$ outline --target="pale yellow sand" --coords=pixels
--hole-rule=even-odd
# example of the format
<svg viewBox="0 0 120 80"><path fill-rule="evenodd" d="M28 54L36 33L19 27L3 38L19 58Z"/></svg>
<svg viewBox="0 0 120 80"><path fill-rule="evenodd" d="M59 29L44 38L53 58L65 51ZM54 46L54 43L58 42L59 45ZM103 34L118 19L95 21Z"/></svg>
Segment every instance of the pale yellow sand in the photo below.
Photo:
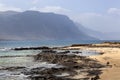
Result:
<svg viewBox="0 0 120 80"><path fill-rule="evenodd" d="M99 63L106 65L107 62L110 62L111 67L109 67L101 70L104 70L101 72L103 72L100 76L101 79L99 80L120 80L120 48L111 48L103 47L99 48L95 47L96 48L84 47L69 47L69 49L74 48L88 50L92 50L100 52L104 52L104 54L102 55L95 56L91 56L89 57L97 60L101 62ZM78 78L79 78L79 76L75 76Z"/></svg>
<svg viewBox="0 0 120 80"><path fill-rule="evenodd" d="M120 48L102 48L98 49L100 48L95 48L95 50L101 51L105 53L104 55L97 56L93 56L90 58L95 58L102 63L105 64L108 62L110 62L110 66L111 64L112 66L113 67L109 68L103 70L103 75L102 73L100 77L102 78L99 80L120 80Z"/></svg>

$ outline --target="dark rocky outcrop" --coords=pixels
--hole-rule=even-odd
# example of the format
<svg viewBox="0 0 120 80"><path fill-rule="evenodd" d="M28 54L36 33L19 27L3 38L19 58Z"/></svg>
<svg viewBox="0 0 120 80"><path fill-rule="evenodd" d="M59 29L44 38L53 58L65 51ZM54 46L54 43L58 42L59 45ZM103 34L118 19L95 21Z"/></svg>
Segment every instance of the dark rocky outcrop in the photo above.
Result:
<svg viewBox="0 0 120 80"><path fill-rule="evenodd" d="M93 76L101 74L101 70L98 69L102 68L106 66L102 65L98 62L89 58L82 56L77 56L73 54L72 55L68 55L63 53L53 53L49 52L45 53L42 52L38 54L34 57L38 62L38 60L47 62L56 64L64 66L60 68L51 68L47 69L43 68L37 68L31 69L31 71L27 73L33 74L31 75L35 74L34 75L36 74L38 76L30 76L30 78L32 78L34 80L34 79L36 80L40 78L43 78L43 80L46 80L49 78L46 79L45 76L48 77L50 76L51 77L53 78L49 80L53 80L74 80L76 79L67 78L66 76L62 77L58 77L54 75L64 73L66 72L69 73L69 77L78 74L76 71L77 70L84 70L82 69L88 70L84 72L87 72L89 76ZM89 80L89 78L80 78L82 79L78 79L81 80ZM94 70L91 70L92 69Z"/></svg>
<svg viewBox="0 0 120 80"><path fill-rule="evenodd" d="M88 46L88 47L92 45L93 44L72 44L71 47L83 46Z"/></svg>
<svg viewBox="0 0 120 80"><path fill-rule="evenodd" d="M86 47L110 47L115 48L113 47L117 48L115 47L120 48L120 42L111 42L113 41L109 42L104 42L100 41L102 42L100 43L96 44L98 43L94 44L73 44L69 47L77 47L81 46Z"/></svg>
<svg viewBox="0 0 120 80"><path fill-rule="evenodd" d="M22 48L23 47L19 48L15 48L11 50L14 50L18 51L21 50L49 50L51 48L44 46L42 47L34 47Z"/></svg>
<svg viewBox="0 0 120 80"><path fill-rule="evenodd" d="M8 67L0 68L0 70L3 70L14 71L22 69L23 69L27 68L23 66L15 66L11 67Z"/></svg>

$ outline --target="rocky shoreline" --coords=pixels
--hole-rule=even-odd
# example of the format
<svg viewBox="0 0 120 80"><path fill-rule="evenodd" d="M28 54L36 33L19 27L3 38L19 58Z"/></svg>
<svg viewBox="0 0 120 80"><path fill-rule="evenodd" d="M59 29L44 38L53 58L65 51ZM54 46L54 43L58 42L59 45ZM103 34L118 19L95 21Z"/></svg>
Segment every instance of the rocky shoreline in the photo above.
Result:
<svg viewBox="0 0 120 80"><path fill-rule="evenodd" d="M11 50L19 51L24 50L55 50L53 49L57 50L55 49L59 50L63 50L67 48L69 51L71 49L68 49L68 47L89 47L93 48L97 47L100 48L101 46L101 48L105 47L112 48L120 48L120 42L102 42L104 43L94 44L73 44L69 46L59 47L51 47L53 48L45 46L39 47L26 47L12 48ZM77 50L77 48L73 49L76 50Z"/></svg>
<svg viewBox="0 0 120 80"><path fill-rule="evenodd" d="M99 47L103 47L107 46L108 48L108 44L110 45L109 47L115 47L119 48L120 43L110 43L106 42L101 44L82 44L72 45L72 49L71 46L67 47L58 47L54 48L44 47L39 47L23 48L19 48L11 49L16 51L23 50L41 50L41 52L36 55L17 56L1 56L0 58L15 57L32 57L34 60L34 62L38 62L36 63L42 65L43 62L46 62L47 67L45 66L39 66L33 67L19 66L1 67L0 66L0 71L9 71L13 72L15 71L19 71L19 73L15 73L11 75L24 75L25 79L19 79L22 80L97 80L101 78L100 76L102 73L103 68L105 68L109 66L109 65L104 64L100 63L97 59L90 58L89 56L85 56L77 55L83 53L79 51L75 51L71 54L69 50L74 49L76 50L79 45L79 49L80 49L82 45L82 47L92 47L93 45ZM65 50L63 51L54 51L56 49L61 50ZM101 52L100 52L101 55L105 54ZM79 78L76 78L76 76L79 76Z"/></svg>
<svg viewBox="0 0 120 80"><path fill-rule="evenodd" d="M64 67L60 68L52 68L47 70L47 73L45 69L45 71L40 71L40 73L38 68L34 69L34 70L38 72L34 72L38 74L36 75L40 75L45 76L45 75L49 76L53 76L53 75L55 76L57 74L67 73L70 75L66 76L62 77L63 78L59 80L79 80L77 79L71 78L74 76L80 73L87 73L86 77L79 79L80 80L88 80L92 77L99 76L97 75L101 74L101 70L100 69L104 67L105 67L105 66L99 63L99 62L84 56L78 56L74 54L70 55L63 53L49 53L51 52L44 53L42 52L38 54L34 57L35 59L36 60L48 62L54 64L62 65ZM58 80L60 79L56 79L52 78L53 79L46 79L49 80ZM81 70L83 71L78 72L76 71Z"/></svg>
<svg viewBox="0 0 120 80"><path fill-rule="evenodd" d="M120 42L102 42L104 43L96 44L73 44L70 46L68 47L80 47L80 46L84 47L82 46L87 47L94 47L92 48L97 47L107 47L111 48L109 47L114 48L120 48Z"/></svg>
<svg viewBox="0 0 120 80"><path fill-rule="evenodd" d="M34 68L30 68L30 69L26 67L22 66L17 66L2 68L0 70L15 71L20 70L20 73L18 74L23 74L28 77L25 78L32 80L89 80L91 77L94 78L97 76L99 76L102 72L101 73L101 68L104 68L105 66L101 64L97 61L89 58L89 57L75 55L79 53L77 52L73 54L69 54L69 51L59 52L55 51L51 49L44 49L43 51L36 55L30 55L30 57L33 57L35 62L41 63L43 62L47 62L49 64L55 64L58 66L49 68L43 67L39 67L39 66ZM83 74L85 73L86 74L85 76L80 78L81 79L78 79L72 78L76 75L84 73Z"/></svg>

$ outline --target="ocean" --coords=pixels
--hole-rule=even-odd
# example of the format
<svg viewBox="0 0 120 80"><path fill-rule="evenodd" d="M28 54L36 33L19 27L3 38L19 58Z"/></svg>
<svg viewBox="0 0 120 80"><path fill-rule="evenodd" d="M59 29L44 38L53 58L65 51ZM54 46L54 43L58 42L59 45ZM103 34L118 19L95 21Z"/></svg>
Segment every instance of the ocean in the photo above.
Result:
<svg viewBox="0 0 120 80"><path fill-rule="evenodd" d="M11 50L11 48L26 47L40 47L44 46L53 47L68 46L74 44L86 44L101 43L109 40L43 40L37 41L39 40L35 41L36 40L31 41L33 40L29 41L31 40L25 41L27 40L21 41L14 41L10 40L9 42L8 40L2 41L4 40L0 41L0 56L10 56L15 55L13 56L18 55L27 55L36 54L40 52L40 50L29 50L17 51ZM113 41L118 41L116 42L120 41L120 40L110 40Z"/></svg>
<svg viewBox="0 0 120 80"><path fill-rule="evenodd" d="M25 53L25 55L33 53L37 53L39 50L38 51L36 50L32 51L34 50L20 51L17 51L17 52L9 49L15 48L17 48L24 47L22 48L27 47L43 47L41 46L54 47L69 46L73 44L94 44L92 43L96 44L94 43L100 43L109 41L114 42L120 42L120 40L36 40L38 41L34 40L30 40L18 41L12 40L14 41L10 40L0 40L0 57L2 55L6 55L4 56L12 54L10 55L24 55Z"/></svg>
<svg viewBox="0 0 120 80"><path fill-rule="evenodd" d="M25 41L27 40L21 41L15 41L9 40L11 41L5 40L1 40L0 43L0 56L3 55L9 55L11 53L13 55L17 55L30 54L34 52L35 54L37 51L38 50L32 51L28 51L30 50L24 51L19 51L21 52L17 51L17 52L9 50L12 48L16 48L20 47L18 48L23 47L40 47L44 46L51 47L58 47L65 46L69 46L73 44L87 44L100 43L108 41L115 41L113 42L117 41L118 42L119 41L120 43L120 40L42 40L38 41L37 39L37 41L33 40L34 41L30 40L32 41L29 40Z"/></svg>
<svg viewBox="0 0 120 80"><path fill-rule="evenodd" d="M68 46L74 44L80 44L95 43L99 43L103 41L89 41L85 40L87 41L73 40L75 41L69 40L44 40L46 41L40 40L42 41L0 41L0 56L4 56L17 55L25 55L35 53L33 54L38 53L39 49L38 51L36 50L32 50L20 51L16 51L10 50L11 48L26 47L39 47L44 46L53 47Z"/></svg>
<svg viewBox="0 0 120 80"><path fill-rule="evenodd" d="M46 46L50 47L61 46L66 46L74 44L88 44L95 43L99 43L107 41L108 40L47 40L33 41L35 40L31 41L27 40L29 41L24 40L26 41L15 41L9 40L11 41L4 40L6 41L1 40L3 41L0 41L0 48L8 48L23 47L35 47ZM116 40L112 40L110 41L114 41Z"/></svg>

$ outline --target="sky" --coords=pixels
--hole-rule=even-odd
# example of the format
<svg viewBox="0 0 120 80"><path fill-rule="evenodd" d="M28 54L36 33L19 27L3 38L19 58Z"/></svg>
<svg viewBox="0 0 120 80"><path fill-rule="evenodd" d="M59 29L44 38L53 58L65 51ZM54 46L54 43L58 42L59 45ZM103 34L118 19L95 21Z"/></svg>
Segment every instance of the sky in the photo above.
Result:
<svg viewBox="0 0 120 80"><path fill-rule="evenodd" d="M20 11L20 12L28 10L33 10L43 12L53 12L58 14L62 14L66 15L75 22L77 22L88 28L98 31L103 32L120 32L120 0L0 0L0 11L5 11L9 10Z"/></svg>

